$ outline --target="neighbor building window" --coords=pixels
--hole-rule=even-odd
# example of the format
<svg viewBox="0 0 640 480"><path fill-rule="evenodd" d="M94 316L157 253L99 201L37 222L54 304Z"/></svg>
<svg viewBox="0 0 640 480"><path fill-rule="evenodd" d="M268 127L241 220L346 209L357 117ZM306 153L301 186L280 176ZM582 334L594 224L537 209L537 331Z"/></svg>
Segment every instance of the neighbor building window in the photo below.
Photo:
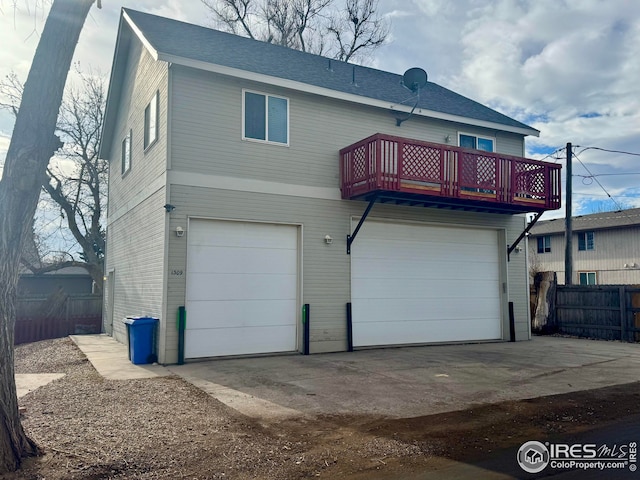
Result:
<svg viewBox="0 0 640 480"><path fill-rule="evenodd" d="M597 277L596 272L580 272L579 275L579 281L580 285L597 285Z"/></svg>
<svg viewBox="0 0 640 480"><path fill-rule="evenodd" d="M244 91L243 106L243 138L262 141L269 143L288 145L289 129L289 107L287 98L269 95L248 91Z"/></svg>
<svg viewBox="0 0 640 480"><path fill-rule="evenodd" d="M578 250L581 251L590 250L594 250L594 232L579 232L578 235Z"/></svg>
<svg viewBox="0 0 640 480"><path fill-rule="evenodd" d="M537 253L541 254L542 253L550 253L551 251L551 236L542 236L537 238Z"/></svg>
<svg viewBox="0 0 640 480"><path fill-rule="evenodd" d="M467 134L459 133L459 146L464 148L468 148L490 152L494 152L495 148L494 149L495 142L493 138L483 137L472 135Z"/></svg>
<svg viewBox="0 0 640 480"><path fill-rule="evenodd" d="M132 136L132 132L130 129L127 135L122 142L122 174L127 173L131 168L131 154Z"/></svg>
<svg viewBox="0 0 640 480"><path fill-rule="evenodd" d="M145 150L157 140L158 136L158 102L159 96L157 91L150 102L145 109L144 116L144 148Z"/></svg>

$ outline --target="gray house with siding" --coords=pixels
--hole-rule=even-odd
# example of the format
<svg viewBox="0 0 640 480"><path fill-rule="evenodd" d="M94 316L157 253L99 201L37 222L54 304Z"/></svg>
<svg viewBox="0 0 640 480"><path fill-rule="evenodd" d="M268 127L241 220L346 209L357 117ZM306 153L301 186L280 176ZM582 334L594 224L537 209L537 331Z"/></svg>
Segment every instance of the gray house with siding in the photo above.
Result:
<svg viewBox="0 0 640 480"><path fill-rule="evenodd" d="M609 212L604 212L573 217L572 227L573 233L573 283L585 285L616 285L627 284L640 285L640 208ZM564 285L565 275L565 222L563 218L537 222L532 229L529 244L531 271L553 271L557 273L558 282Z"/></svg>
<svg viewBox="0 0 640 480"><path fill-rule="evenodd" d="M526 226L525 213L559 208L559 166L524 158L524 138L539 131L433 83L407 85L401 75L345 63L124 8L120 20L100 155L110 160L104 329L120 341L126 342L125 316L148 315L159 318L158 349L160 363L176 363L181 352L186 359L296 351L331 352L376 346L530 339L526 253L514 245ZM187 309L183 344L175 320L181 307ZM513 325L509 315L509 302L513 303ZM305 305L309 321L303 324Z"/></svg>

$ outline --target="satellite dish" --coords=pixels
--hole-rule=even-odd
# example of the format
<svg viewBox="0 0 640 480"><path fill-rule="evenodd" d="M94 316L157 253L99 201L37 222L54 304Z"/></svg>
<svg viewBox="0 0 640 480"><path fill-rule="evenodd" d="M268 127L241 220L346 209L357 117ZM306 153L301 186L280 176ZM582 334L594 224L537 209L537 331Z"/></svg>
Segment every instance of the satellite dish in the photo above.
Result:
<svg viewBox="0 0 640 480"><path fill-rule="evenodd" d="M427 83L427 75L426 71L421 68L416 67L408 69L404 74L403 77L403 83L405 87L406 87L414 93L425 87Z"/></svg>

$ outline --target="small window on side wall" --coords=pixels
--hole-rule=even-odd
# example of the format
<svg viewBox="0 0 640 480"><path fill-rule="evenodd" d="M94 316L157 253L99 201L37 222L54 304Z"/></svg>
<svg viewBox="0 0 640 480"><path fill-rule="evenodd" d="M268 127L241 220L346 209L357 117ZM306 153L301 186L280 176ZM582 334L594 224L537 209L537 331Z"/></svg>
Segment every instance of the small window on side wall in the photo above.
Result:
<svg viewBox="0 0 640 480"><path fill-rule="evenodd" d="M289 141L289 107L287 98L248 91L243 91L243 139L253 140L283 145L288 145Z"/></svg>
<svg viewBox="0 0 640 480"><path fill-rule="evenodd" d="M597 276L596 272L579 272L579 281L580 285L597 285Z"/></svg>
<svg viewBox="0 0 640 480"><path fill-rule="evenodd" d="M158 137L158 110L159 96L157 91L145 109L144 116L144 148L145 150L155 143Z"/></svg>
<svg viewBox="0 0 640 480"><path fill-rule="evenodd" d="M122 142L122 151L121 153L122 157L121 170L123 175L128 172L131 168L131 158L132 132L130 129L127 135Z"/></svg>

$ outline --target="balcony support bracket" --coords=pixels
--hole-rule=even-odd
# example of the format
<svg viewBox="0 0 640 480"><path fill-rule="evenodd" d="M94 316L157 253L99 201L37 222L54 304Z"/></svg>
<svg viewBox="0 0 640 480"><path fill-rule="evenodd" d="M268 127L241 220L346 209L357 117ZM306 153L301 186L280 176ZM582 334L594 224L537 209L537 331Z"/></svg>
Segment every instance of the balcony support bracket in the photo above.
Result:
<svg viewBox="0 0 640 480"><path fill-rule="evenodd" d="M363 224L371 210L374 204L377 199L377 194L369 198L369 203L357 225L352 235L347 235L347 254L351 254L351 246Z"/></svg>
<svg viewBox="0 0 640 480"><path fill-rule="evenodd" d="M515 241L512 245L508 246L508 252L507 250L508 257L508 261L510 261L510 255L529 232L542 215L545 212L539 212L532 220L525 229Z"/></svg>

